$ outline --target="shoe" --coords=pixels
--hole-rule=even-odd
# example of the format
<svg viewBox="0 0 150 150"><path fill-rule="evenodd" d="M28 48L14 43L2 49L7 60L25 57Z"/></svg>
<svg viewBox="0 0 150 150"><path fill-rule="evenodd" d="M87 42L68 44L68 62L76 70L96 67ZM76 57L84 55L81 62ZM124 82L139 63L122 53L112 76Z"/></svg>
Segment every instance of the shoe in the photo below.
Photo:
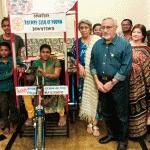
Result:
<svg viewBox="0 0 150 150"><path fill-rule="evenodd" d="M121 143L119 143L118 146L117 150L127 150L127 144Z"/></svg>
<svg viewBox="0 0 150 150"><path fill-rule="evenodd" d="M112 137L108 135L104 137L99 140L99 143L103 144L108 143L111 141L114 141L114 137Z"/></svg>

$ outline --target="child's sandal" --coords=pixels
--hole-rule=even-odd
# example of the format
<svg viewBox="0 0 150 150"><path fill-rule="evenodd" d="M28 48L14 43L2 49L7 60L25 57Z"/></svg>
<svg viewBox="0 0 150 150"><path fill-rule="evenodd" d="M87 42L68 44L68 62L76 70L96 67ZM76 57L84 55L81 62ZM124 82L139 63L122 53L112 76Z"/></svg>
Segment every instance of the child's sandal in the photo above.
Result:
<svg viewBox="0 0 150 150"><path fill-rule="evenodd" d="M30 126L33 125L33 119L31 120L28 118L25 123L26 126Z"/></svg>

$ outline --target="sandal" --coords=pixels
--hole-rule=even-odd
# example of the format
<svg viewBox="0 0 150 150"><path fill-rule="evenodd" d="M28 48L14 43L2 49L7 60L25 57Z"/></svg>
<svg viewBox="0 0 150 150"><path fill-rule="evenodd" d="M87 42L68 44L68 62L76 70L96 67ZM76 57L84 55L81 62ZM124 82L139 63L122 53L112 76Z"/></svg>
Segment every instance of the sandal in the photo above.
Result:
<svg viewBox="0 0 150 150"><path fill-rule="evenodd" d="M9 128L7 127L6 127L3 132L3 134L7 134L6 135L10 134Z"/></svg>
<svg viewBox="0 0 150 150"><path fill-rule="evenodd" d="M93 136L97 137L100 136L99 128L95 125L93 125Z"/></svg>
<svg viewBox="0 0 150 150"><path fill-rule="evenodd" d="M87 126L87 132L89 133L93 133L93 131L92 127L93 127L92 123L89 123Z"/></svg>
<svg viewBox="0 0 150 150"><path fill-rule="evenodd" d="M58 123L58 126L62 126L66 125L66 120L65 116L61 116Z"/></svg>
<svg viewBox="0 0 150 150"><path fill-rule="evenodd" d="M30 126L33 125L33 117L32 120L28 118L25 123L26 126Z"/></svg>

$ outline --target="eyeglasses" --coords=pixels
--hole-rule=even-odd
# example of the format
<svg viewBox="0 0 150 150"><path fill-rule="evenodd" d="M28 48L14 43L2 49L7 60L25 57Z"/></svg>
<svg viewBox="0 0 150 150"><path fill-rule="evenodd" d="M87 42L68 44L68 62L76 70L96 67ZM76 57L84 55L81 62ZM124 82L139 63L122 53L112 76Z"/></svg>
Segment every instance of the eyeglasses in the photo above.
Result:
<svg viewBox="0 0 150 150"><path fill-rule="evenodd" d="M94 29L94 31L101 31L103 29Z"/></svg>
<svg viewBox="0 0 150 150"><path fill-rule="evenodd" d="M130 26L130 24L122 24L122 26Z"/></svg>
<svg viewBox="0 0 150 150"><path fill-rule="evenodd" d="M103 26L101 27L102 29L100 30L106 30L104 29L109 30L110 30L114 27L116 26Z"/></svg>

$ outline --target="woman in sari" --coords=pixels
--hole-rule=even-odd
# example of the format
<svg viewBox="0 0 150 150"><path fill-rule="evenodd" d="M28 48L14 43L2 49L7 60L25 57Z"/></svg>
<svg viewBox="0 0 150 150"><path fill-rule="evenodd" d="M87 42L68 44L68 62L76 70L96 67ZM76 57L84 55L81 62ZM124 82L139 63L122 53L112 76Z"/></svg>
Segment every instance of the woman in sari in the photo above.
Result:
<svg viewBox="0 0 150 150"><path fill-rule="evenodd" d="M96 35L93 35L91 34L92 30L92 25L90 21L86 20L81 20L79 23L79 30L81 34L81 38L78 39L79 53L79 98L79 103L81 103L80 108L79 116L83 119L87 120L88 123L87 128L87 132L89 133L93 133L94 136L99 136L100 134L99 129L97 126L97 120L100 120L102 117L100 113L99 115L98 98L98 91L96 87L95 83L91 74L90 71L89 65L91 56L91 52L92 48L96 41L100 39L101 38ZM75 64L76 66L76 41L75 41L72 48L72 57L71 59L74 65Z"/></svg>
<svg viewBox="0 0 150 150"><path fill-rule="evenodd" d="M130 42L132 46L133 52L133 58L132 69L130 75L130 89L129 93L130 101L129 107L130 105L129 118L129 137L132 139L136 139L140 138L145 137L145 136L147 132L147 117L149 101L148 94L149 96L150 84L150 51L146 45L144 41L145 41L146 34L146 30L145 26L141 24L138 24L134 26L132 30L132 41Z"/></svg>

